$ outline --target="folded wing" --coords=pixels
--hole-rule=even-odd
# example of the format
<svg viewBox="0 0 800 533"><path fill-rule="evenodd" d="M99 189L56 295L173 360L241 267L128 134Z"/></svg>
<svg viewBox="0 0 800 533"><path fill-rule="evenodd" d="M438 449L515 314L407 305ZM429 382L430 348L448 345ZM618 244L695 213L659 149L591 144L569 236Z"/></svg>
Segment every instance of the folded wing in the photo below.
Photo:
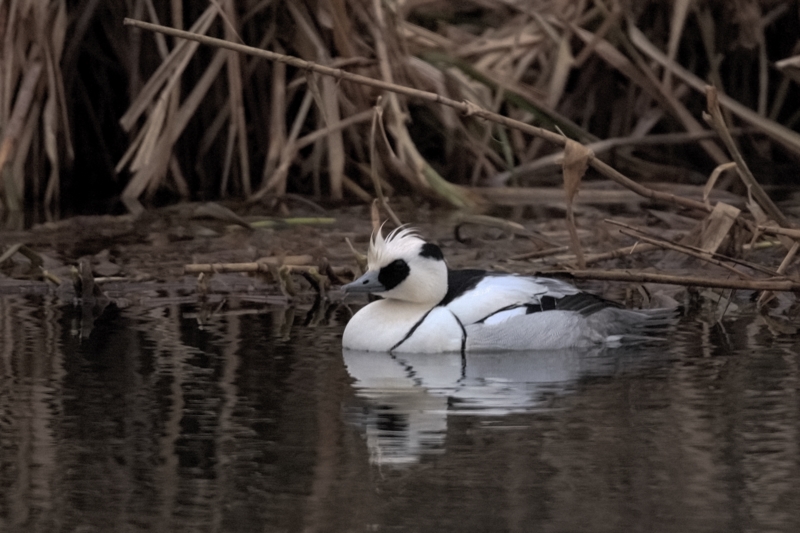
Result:
<svg viewBox="0 0 800 533"><path fill-rule="evenodd" d="M595 296L580 291L570 284L550 278L536 278L474 270L454 270L449 272L448 285L448 293L440 304L450 310L465 325L477 323L496 324L513 317L542 311L555 310L575 311L587 315L616 304Z"/></svg>

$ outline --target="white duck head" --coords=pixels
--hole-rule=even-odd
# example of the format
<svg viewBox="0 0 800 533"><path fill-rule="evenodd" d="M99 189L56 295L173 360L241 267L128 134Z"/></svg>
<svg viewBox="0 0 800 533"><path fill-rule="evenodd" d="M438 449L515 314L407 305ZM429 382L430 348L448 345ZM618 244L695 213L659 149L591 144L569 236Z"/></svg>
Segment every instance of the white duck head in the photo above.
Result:
<svg viewBox="0 0 800 533"><path fill-rule="evenodd" d="M365 292L379 295L384 298L416 303L437 304L444 298L448 288L447 266L440 248L421 239L413 229L401 227L396 229L384 238L380 229L372 236L368 253L368 271L363 275L342 288L348 292Z"/></svg>

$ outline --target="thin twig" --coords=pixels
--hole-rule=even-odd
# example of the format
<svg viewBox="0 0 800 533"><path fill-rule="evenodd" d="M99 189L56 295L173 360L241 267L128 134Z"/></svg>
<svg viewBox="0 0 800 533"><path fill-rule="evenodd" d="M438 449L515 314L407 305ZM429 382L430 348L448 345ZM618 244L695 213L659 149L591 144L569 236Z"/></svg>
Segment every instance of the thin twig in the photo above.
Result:
<svg viewBox="0 0 800 533"><path fill-rule="evenodd" d="M374 190L381 205L388 214L396 226L401 226L402 222L389 205L382 188L381 181L376 168L377 160L375 156L376 131L377 125L382 123L382 113L383 109L380 95L374 107L369 111L372 121L371 125L369 142L370 154L370 177L373 183Z"/></svg>
<svg viewBox="0 0 800 533"><path fill-rule="evenodd" d="M789 280L751 280L710 278L695 276L684 276L625 270L552 270L548 271L536 270L531 274L547 276L564 276L579 280L621 281L643 283L658 283L688 286L748 290L796 291L800 291L800 283Z"/></svg>
<svg viewBox="0 0 800 533"><path fill-rule="evenodd" d="M509 257L508 259L514 261L537 259L541 259L570 251L570 246L556 246L558 247L553 247L542 250L537 250L526 252Z"/></svg>
<svg viewBox="0 0 800 533"><path fill-rule="evenodd" d="M737 147L726 125L719 106L718 95L715 87L707 86L706 90L708 114L707 120L717 132L737 165L738 172L745 185L757 201L774 220L784 227L790 227L791 224L763 189L754 177Z"/></svg>
<svg viewBox="0 0 800 533"><path fill-rule="evenodd" d="M647 236L639 232L623 229L619 231L625 235L639 239L647 243L667 249L679 252L726 269L733 273L746 279L752 279L752 276L738 270L734 267L707 255L696 251L678 244L672 243L668 241Z"/></svg>
<svg viewBox="0 0 800 533"><path fill-rule="evenodd" d="M782 273L765 267L761 265L740 259L726 256L717 252L713 252L692 246L670 242L659 238L639 228L617 221L610 219L606 219L605 222L631 230L632 233L626 233L627 235L644 240L648 240L658 241L657 246L664 248L668 247L673 250L705 260L712 258L721 261L725 261L737 264L763 273L767 275L778 277L782 277ZM724 267L729 269L733 267L728 266ZM734 271L743 275L740 271Z"/></svg>

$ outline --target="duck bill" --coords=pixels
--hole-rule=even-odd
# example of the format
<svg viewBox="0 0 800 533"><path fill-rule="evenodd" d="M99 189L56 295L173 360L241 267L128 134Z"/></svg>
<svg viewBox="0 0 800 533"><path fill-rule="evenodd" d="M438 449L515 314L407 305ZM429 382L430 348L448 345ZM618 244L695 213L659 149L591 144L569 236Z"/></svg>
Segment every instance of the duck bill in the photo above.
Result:
<svg viewBox="0 0 800 533"><path fill-rule="evenodd" d="M377 293L384 292L386 289L384 285L379 281L379 271L367 271L366 273L352 282L341 287L343 290L349 293Z"/></svg>

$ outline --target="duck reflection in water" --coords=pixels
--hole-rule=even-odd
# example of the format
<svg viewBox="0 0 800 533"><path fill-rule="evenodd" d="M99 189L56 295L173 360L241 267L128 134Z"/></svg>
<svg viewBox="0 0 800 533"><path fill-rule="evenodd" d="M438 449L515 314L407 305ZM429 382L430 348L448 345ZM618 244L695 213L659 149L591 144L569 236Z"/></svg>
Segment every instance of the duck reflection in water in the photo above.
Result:
<svg viewBox="0 0 800 533"><path fill-rule="evenodd" d="M551 409L553 398L565 395L576 389L579 381L584 378L609 376L653 364L662 352L643 345L616 348L568 349L548 351L469 352L464 354L396 354L343 350L343 358L348 372L355 381L353 386L359 398L365 401L363 408L353 413L353 418L364 430L373 463L387 465L415 464L422 455L442 452L447 430L448 416L459 415L493 417Z"/></svg>

